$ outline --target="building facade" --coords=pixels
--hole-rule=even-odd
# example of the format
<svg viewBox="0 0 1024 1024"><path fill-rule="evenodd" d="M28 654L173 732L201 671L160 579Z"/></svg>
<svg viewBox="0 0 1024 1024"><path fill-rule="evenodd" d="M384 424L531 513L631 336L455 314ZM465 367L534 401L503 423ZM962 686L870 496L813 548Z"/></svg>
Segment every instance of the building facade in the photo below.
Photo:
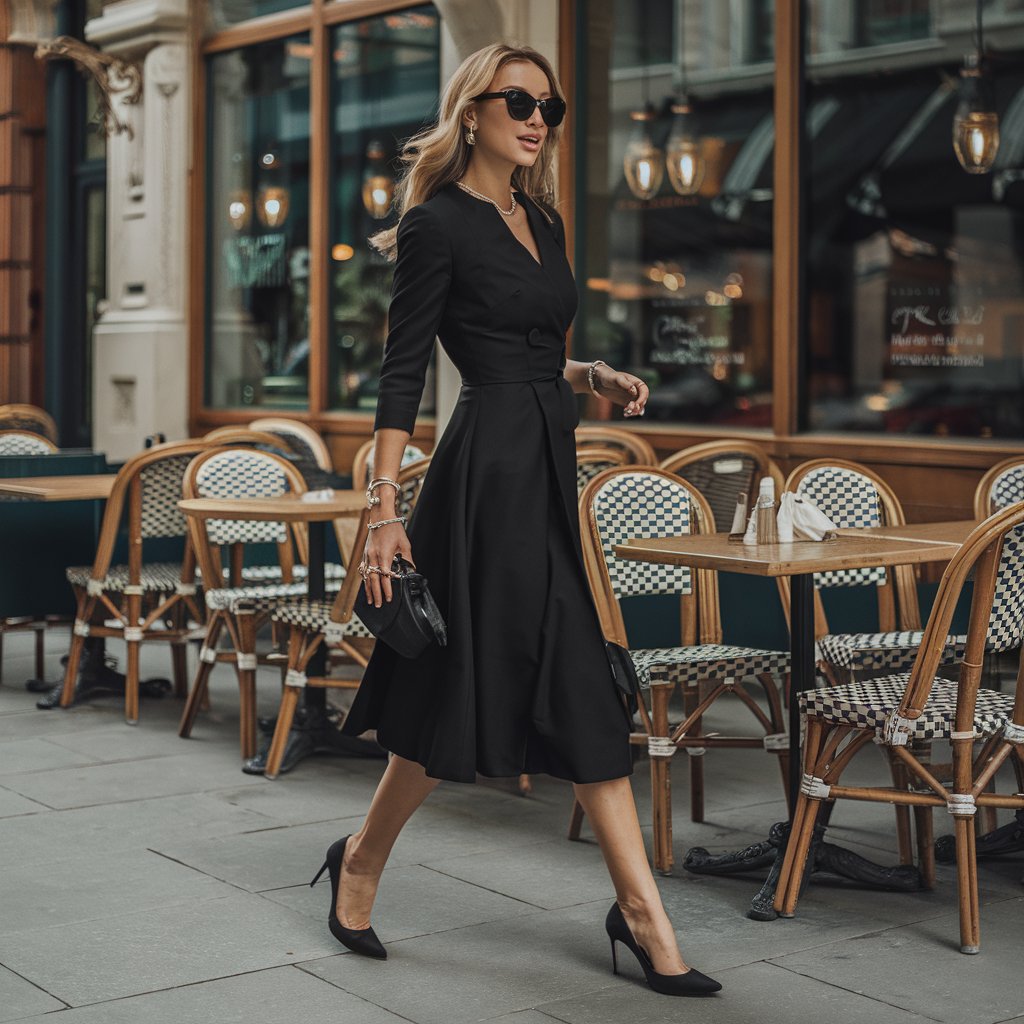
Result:
<svg viewBox="0 0 1024 1024"><path fill-rule="evenodd" d="M975 5L951 0L644 0L443 0L399 3L374 0L116 0L89 12L81 33L91 45L141 68L142 97L114 99L127 130L106 139L106 289L91 336L92 442L116 459L134 452L148 433L178 436L272 412L307 419L325 433L341 466L370 434L392 270L365 240L393 217L387 205L398 145L434 115L441 85L467 53L497 39L528 43L552 58L571 103L558 168L559 197L582 301L569 342L573 358L600 358L643 375L653 391L640 431L663 453L725 434L757 440L786 466L825 453L872 463L893 484L914 519L966 514L979 473L1024 441L1024 0L983 1L983 79L999 129L999 148L985 173L969 173L954 149L954 123L970 80L959 69L979 47ZM415 438L429 445L443 427L460 382L440 349L430 369ZM583 419L616 419L618 410L588 397Z"/></svg>

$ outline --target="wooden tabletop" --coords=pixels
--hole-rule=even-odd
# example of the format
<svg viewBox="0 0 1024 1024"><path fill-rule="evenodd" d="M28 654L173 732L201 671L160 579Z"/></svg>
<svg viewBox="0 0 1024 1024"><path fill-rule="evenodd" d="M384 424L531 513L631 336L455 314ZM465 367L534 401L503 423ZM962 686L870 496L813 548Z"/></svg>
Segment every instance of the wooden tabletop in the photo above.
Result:
<svg viewBox="0 0 1024 1024"><path fill-rule="evenodd" d="M269 521L326 521L347 517L358 517L366 507L365 490L334 490L329 500L315 501L303 501L300 496L288 494L273 498L251 499L222 499L204 498L184 499L178 503L179 508L187 515L203 519L212 518Z"/></svg>
<svg viewBox="0 0 1024 1024"><path fill-rule="evenodd" d="M726 533L669 537L635 540L615 546L615 553L622 558L680 565L770 577L789 576L822 571L880 566L907 565L950 560L976 523L972 520L904 526L841 530L836 540L824 542L804 541L770 545L747 545L729 540Z"/></svg>
<svg viewBox="0 0 1024 1024"><path fill-rule="evenodd" d="M109 498L117 474L94 474L92 475L74 475L50 477L0 478L0 496L11 496L49 502L83 500L104 500Z"/></svg>

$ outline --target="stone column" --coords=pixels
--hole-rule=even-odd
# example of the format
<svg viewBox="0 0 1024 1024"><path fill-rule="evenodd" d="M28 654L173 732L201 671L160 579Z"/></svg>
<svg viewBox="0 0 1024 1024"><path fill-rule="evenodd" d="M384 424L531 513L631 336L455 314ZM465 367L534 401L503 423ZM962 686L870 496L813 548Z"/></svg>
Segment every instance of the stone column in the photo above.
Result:
<svg viewBox="0 0 1024 1024"><path fill-rule="evenodd" d="M189 214L187 176L190 163L191 73L187 33L188 0L128 0L105 8L102 16L89 22L85 31L90 44L143 66L143 97L138 105L120 104L118 114L132 126L132 137L125 133L109 137L108 148L107 228L108 296L93 338L93 444L113 461L120 461L141 449L145 436L162 431L169 440L187 437L189 362L187 327L187 270L186 243Z"/></svg>

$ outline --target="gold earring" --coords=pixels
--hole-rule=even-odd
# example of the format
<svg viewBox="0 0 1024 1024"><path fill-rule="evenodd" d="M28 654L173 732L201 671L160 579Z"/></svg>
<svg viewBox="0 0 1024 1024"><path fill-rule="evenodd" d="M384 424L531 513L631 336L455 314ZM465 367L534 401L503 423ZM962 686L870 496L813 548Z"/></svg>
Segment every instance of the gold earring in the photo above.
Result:
<svg viewBox="0 0 1024 1024"><path fill-rule="evenodd" d="M465 140L468 145L472 146L476 144L475 131L475 126L471 125L468 130L465 136Z"/></svg>

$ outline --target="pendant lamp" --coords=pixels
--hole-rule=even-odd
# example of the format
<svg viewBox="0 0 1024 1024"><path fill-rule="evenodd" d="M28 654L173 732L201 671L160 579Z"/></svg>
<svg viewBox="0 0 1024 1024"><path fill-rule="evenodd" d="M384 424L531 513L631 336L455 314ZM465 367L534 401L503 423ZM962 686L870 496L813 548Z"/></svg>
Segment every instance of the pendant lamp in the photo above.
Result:
<svg viewBox="0 0 1024 1024"><path fill-rule="evenodd" d="M666 148L666 164L671 185L678 194L688 196L696 194L703 183L706 167L698 141L692 131L692 109L688 98L684 93L680 100L671 105L673 122Z"/></svg>
<svg viewBox="0 0 1024 1024"><path fill-rule="evenodd" d="M633 134L627 146L624 159L624 171L629 188L637 198L646 200L652 197L658 192L663 178L664 166L664 153L653 141L650 130L655 118L655 112L652 105L647 103L642 110L630 112L630 117L635 123Z"/></svg>
<svg viewBox="0 0 1024 1024"><path fill-rule="evenodd" d="M993 84L983 67L982 0L977 0L977 51L967 56L960 73L959 100L953 119L953 144L956 155L964 170L974 175L991 172L1000 143L999 121L995 103Z"/></svg>
<svg viewBox="0 0 1024 1024"><path fill-rule="evenodd" d="M363 176L362 197L365 209L376 220L381 220L388 216L395 190L395 182L385 163L385 151L382 143L378 140L371 140L366 149L366 169Z"/></svg>

